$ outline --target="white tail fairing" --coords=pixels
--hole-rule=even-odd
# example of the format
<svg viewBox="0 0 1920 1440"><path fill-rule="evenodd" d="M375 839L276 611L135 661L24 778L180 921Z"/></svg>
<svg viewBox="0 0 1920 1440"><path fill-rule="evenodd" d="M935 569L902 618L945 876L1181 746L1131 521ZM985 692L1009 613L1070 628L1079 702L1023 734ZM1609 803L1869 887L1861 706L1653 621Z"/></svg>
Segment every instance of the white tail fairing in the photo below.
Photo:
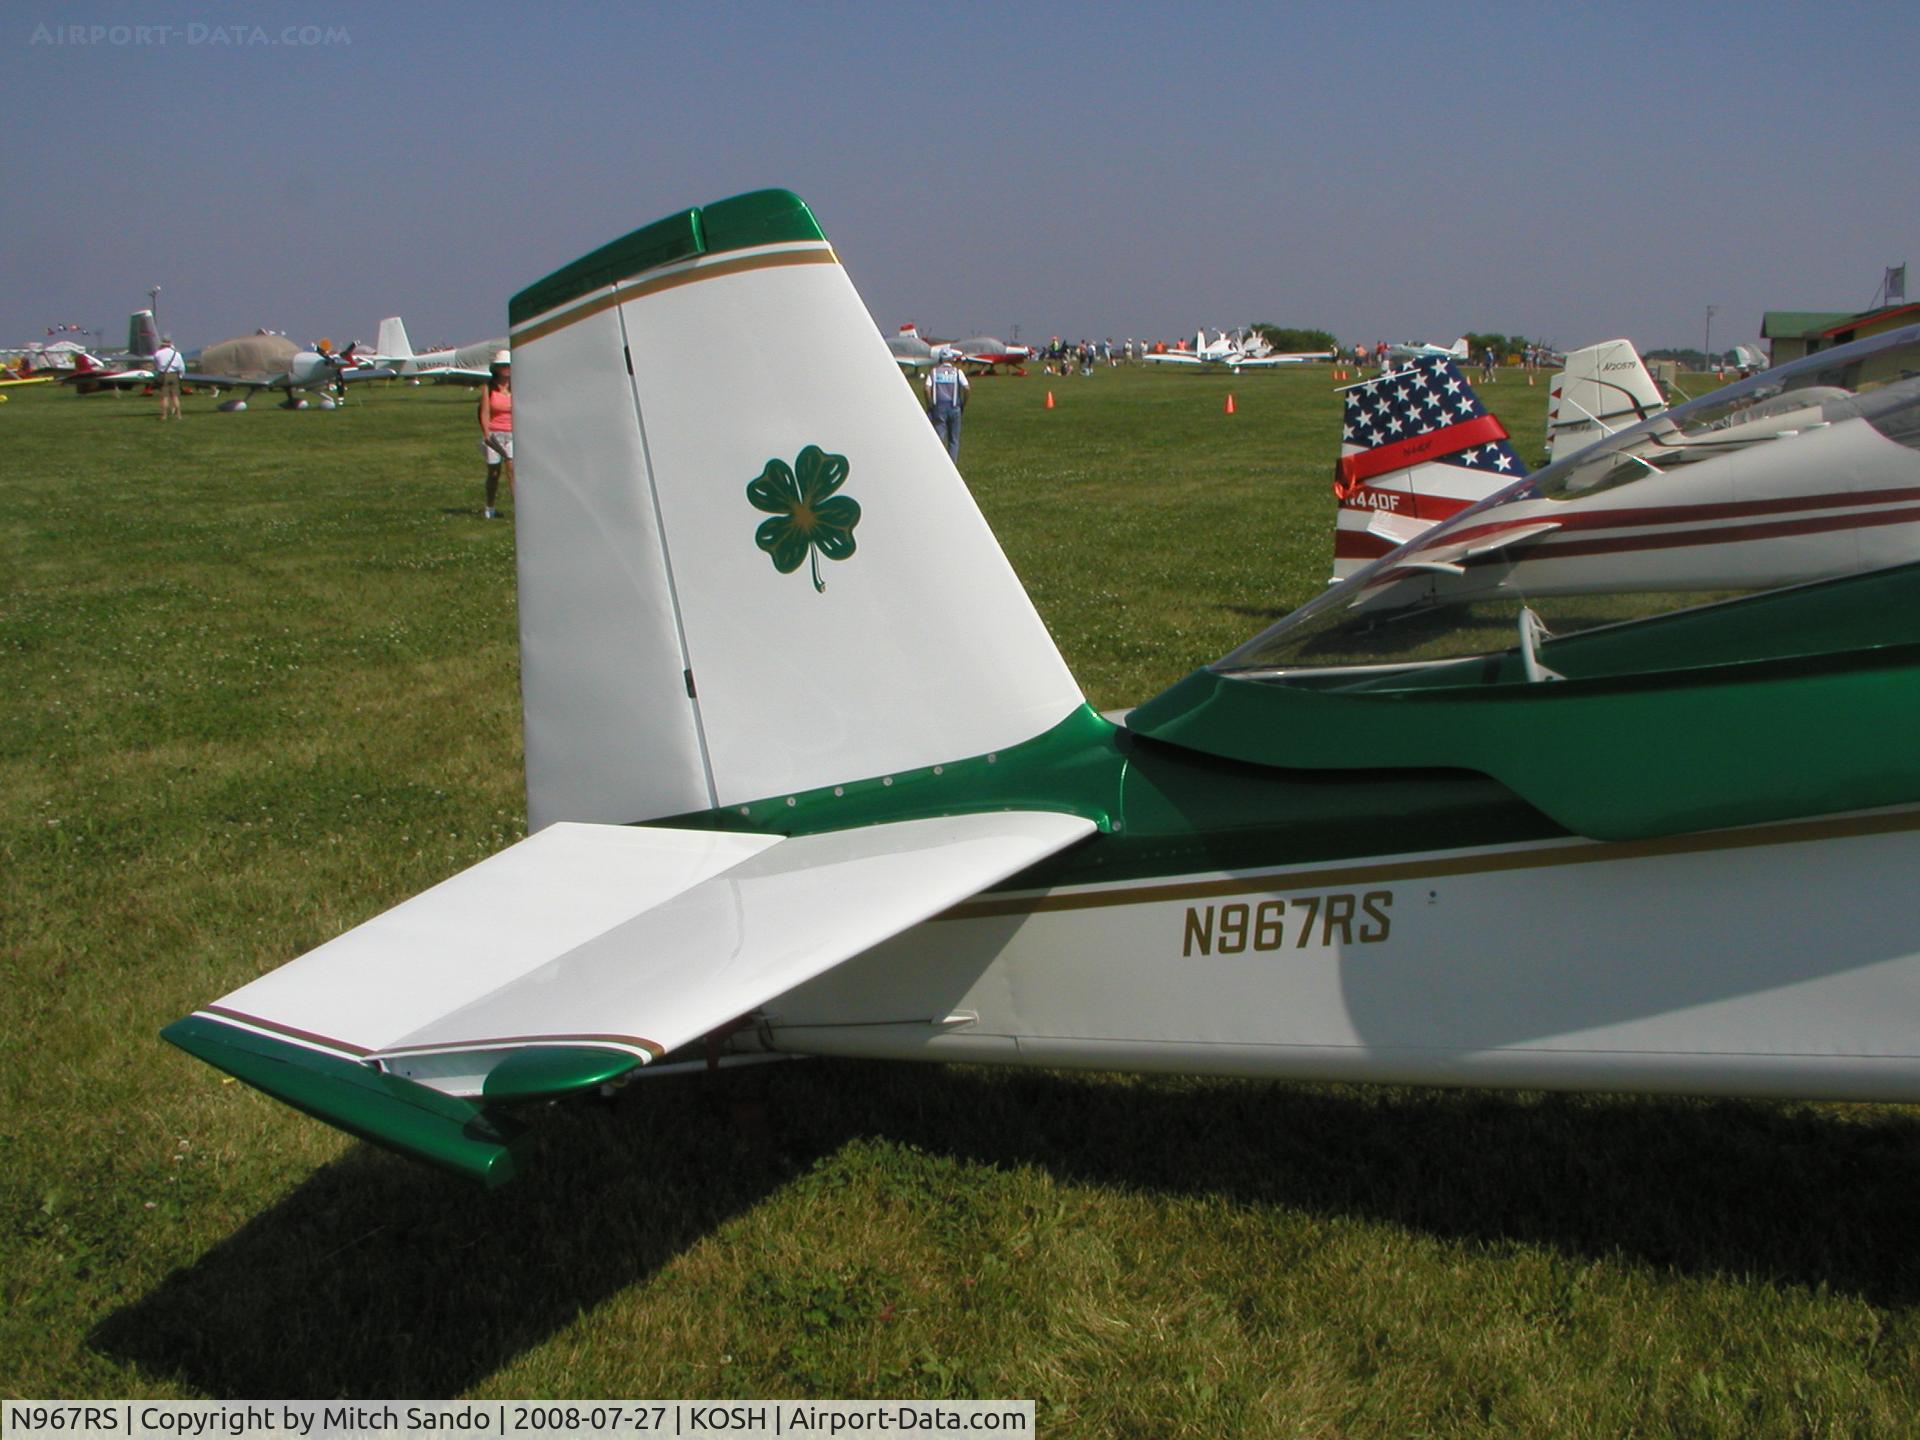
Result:
<svg viewBox="0 0 1920 1440"><path fill-rule="evenodd" d="M530 825L562 820L634 821L726 806L996 751L1047 730L1083 703L1081 694L830 247L797 197L768 191L673 217L618 241L515 297L512 313L516 380L520 602Z"/></svg>

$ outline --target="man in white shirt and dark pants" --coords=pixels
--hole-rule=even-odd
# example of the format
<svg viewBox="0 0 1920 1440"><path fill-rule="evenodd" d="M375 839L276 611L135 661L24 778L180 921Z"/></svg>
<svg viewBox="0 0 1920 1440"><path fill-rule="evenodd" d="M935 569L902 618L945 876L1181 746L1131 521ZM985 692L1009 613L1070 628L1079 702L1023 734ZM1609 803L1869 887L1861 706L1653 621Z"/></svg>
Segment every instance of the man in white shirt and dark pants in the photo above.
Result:
<svg viewBox="0 0 1920 1440"><path fill-rule="evenodd" d="M929 372L925 380L930 420L952 458L957 462L960 439L962 413L970 388L968 379L949 350Z"/></svg>

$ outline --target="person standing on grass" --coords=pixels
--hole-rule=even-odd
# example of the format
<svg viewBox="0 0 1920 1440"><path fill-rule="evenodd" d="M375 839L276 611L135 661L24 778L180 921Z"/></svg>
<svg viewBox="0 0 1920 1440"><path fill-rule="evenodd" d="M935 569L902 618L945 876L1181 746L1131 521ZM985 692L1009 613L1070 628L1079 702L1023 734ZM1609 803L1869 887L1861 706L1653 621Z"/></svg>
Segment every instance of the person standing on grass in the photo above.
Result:
<svg viewBox="0 0 1920 1440"><path fill-rule="evenodd" d="M162 420L181 418L180 398L182 378L186 368L184 356L174 345L170 337L163 337L161 347L153 354L153 364Z"/></svg>
<svg viewBox="0 0 1920 1440"><path fill-rule="evenodd" d="M945 445L950 457L957 462L963 409L970 389L968 378L950 352L943 352L940 362L930 370L924 383L928 399L928 414L936 433Z"/></svg>
<svg viewBox="0 0 1920 1440"><path fill-rule="evenodd" d="M483 518L492 519L500 517L495 505L503 469L509 496L513 495L512 408L510 351L502 350L495 354L489 368L490 377L481 395L478 411L482 451L487 464Z"/></svg>

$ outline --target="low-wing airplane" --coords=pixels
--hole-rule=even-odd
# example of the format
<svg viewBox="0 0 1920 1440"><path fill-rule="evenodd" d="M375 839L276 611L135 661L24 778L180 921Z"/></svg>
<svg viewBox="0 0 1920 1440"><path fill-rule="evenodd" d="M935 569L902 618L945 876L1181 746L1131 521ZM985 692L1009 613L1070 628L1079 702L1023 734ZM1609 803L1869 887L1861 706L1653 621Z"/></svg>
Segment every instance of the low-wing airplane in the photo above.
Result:
<svg viewBox="0 0 1920 1440"><path fill-rule="evenodd" d="M1148 363L1200 367L1207 369L1225 368L1235 373L1252 368L1269 368L1328 359L1331 352L1302 352L1278 353L1260 336L1246 332L1231 334L1223 331L1210 341L1202 328L1196 335L1194 348L1190 350L1173 350L1147 353L1143 358Z"/></svg>
<svg viewBox="0 0 1920 1440"><path fill-rule="evenodd" d="M1387 353L1391 360L1403 362L1427 359L1450 359L1458 362L1470 359L1470 346L1466 337L1460 337L1450 346L1441 346L1423 341L1389 342Z"/></svg>
<svg viewBox="0 0 1920 1440"><path fill-rule="evenodd" d="M937 354L934 346L921 336L914 321L900 326L897 332L886 340L887 347L896 365L903 370L912 371L931 367L946 355L947 347L943 345Z"/></svg>
<svg viewBox="0 0 1920 1440"><path fill-rule="evenodd" d="M474 384L485 383L490 377L490 363L493 356L509 346L504 336L460 346L415 353L401 316L390 316L380 322L374 352L359 356L361 363L384 369L400 379L457 381Z"/></svg>
<svg viewBox="0 0 1920 1440"><path fill-rule="evenodd" d="M1568 353L1562 369L1549 381L1546 438L1548 460L1558 459L1662 411L1667 400L1635 348L1627 339L1612 339Z"/></svg>
<svg viewBox="0 0 1920 1440"><path fill-rule="evenodd" d="M1017 374L1025 375L1025 364L1033 357L1032 347L1004 342L994 337L981 335L956 342L949 348L958 352L959 363L975 367L983 373L994 373L1001 364L1013 367Z"/></svg>
<svg viewBox="0 0 1920 1440"><path fill-rule="evenodd" d="M318 393L318 408L330 410L345 402L345 383L391 375L384 367L364 365L356 358L357 343L338 353L326 348L303 350L287 339L264 331L207 347L184 379L197 386L244 391L241 395L222 401L218 408L224 412L241 412L260 389L283 392L282 408L305 409L309 403L303 392Z"/></svg>
<svg viewBox="0 0 1920 1440"><path fill-rule="evenodd" d="M1888 1100L1920 1095L1920 751L1903 741L1920 695L1920 327L1819 353L1627 431L1438 526L1116 722L1090 709L808 209L787 192L759 192L666 218L523 290L510 304L522 493L517 519L530 838L168 1026L174 1044L344 1130L493 1182L508 1175L529 1103L593 1091L681 1058L814 1054L1334 1080ZM1717 500L1679 509L1655 452L1731 440L1761 405L1820 417L1682 467L1721 475ZM1591 588L1561 605L1528 590L1530 555L1571 541L1594 567ZM1644 590L1633 561L1658 549L1691 551L1719 594ZM1837 467L1857 481L1845 497L1817 482Z"/></svg>
<svg viewBox="0 0 1920 1440"><path fill-rule="evenodd" d="M130 313L128 340L124 351L99 356L81 348L74 353L72 367L60 375L61 384L73 387L82 396L151 385L156 377L151 362L160 342L152 309L142 309Z"/></svg>

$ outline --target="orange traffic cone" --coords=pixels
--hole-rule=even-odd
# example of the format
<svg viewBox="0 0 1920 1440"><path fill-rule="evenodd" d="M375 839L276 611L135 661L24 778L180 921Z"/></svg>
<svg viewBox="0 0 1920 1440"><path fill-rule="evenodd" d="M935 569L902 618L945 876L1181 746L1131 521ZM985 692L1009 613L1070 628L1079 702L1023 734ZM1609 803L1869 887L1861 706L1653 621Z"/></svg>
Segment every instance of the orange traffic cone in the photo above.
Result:
<svg viewBox="0 0 1920 1440"><path fill-rule="evenodd" d="M1056 408L1054 393L1050 390L1046 393L1045 408L1049 410Z"/></svg>
<svg viewBox="0 0 1920 1440"><path fill-rule="evenodd" d="M1235 401L1233 396L1230 392L1226 397L1224 410L1227 415L1232 415L1236 413Z"/></svg>

